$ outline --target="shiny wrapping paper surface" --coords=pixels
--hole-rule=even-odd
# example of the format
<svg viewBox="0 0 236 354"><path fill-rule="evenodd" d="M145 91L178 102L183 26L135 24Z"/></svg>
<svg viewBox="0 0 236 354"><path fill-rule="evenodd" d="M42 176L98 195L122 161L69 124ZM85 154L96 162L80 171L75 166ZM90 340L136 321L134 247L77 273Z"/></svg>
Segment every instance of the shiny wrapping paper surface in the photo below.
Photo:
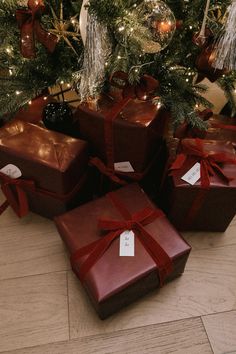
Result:
<svg viewBox="0 0 236 354"><path fill-rule="evenodd" d="M87 274L84 285L100 317L104 318L126 305L159 286L158 271L155 263L136 236L135 239L135 257L119 257L119 238L113 241L109 248ZM103 236L97 225L100 218L123 220L119 212L108 197L106 196L71 211L63 215L56 218L56 224L60 234L71 254ZM144 227L162 247L173 261L173 273L168 280L179 275L184 271L184 267L191 247L185 242L169 222L166 217L161 217ZM145 208L154 206L140 187L135 183L117 190L115 194L128 210L132 214ZM79 268L81 261L78 261Z"/></svg>
<svg viewBox="0 0 236 354"><path fill-rule="evenodd" d="M37 188L44 189L54 193L62 194L66 194L72 191L78 183L81 177L84 173L87 167L88 159L88 154L87 143L81 140L75 139L59 133L53 132L32 124L18 120L14 120L0 129L0 169L9 164L16 165L21 171L23 178L31 179L35 181Z"/></svg>
<svg viewBox="0 0 236 354"><path fill-rule="evenodd" d="M164 109L159 109L150 101L143 101L132 99L114 121L113 126L114 158L115 162L129 161L136 172L142 172L147 166L152 159L156 152L163 136L166 125L168 114ZM92 154L99 157L106 163L106 154L104 134L104 124L105 118L104 116L117 102L105 96L98 102L98 110L92 108L87 104L83 104L78 107L76 114L76 120L80 131L81 137L88 141L90 145Z"/></svg>
<svg viewBox="0 0 236 354"><path fill-rule="evenodd" d="M236 213L236 165L226 163L224 164L219 164L223 171L228 176L233 178L228 185L219 175L215 175L210 176L210 188L206 193L203 203L192 224L187 230L212 231L225 231L227 227L235 215ZM168 177L168 181L163 193L168 201L167 209L168 217L178 230L186 230L183 226L183 222L187 215L195 199L201 188L201 183L199 179L193 186L181 179L194 165L199 159L190 156L185 162L181 169L175 171L174 176ZM204 140L204 150L209 153L224 153L230 156L236 156L234 148L230 142L208 140ZM189 139L189 141L195 141L190 139Z"/></svg>

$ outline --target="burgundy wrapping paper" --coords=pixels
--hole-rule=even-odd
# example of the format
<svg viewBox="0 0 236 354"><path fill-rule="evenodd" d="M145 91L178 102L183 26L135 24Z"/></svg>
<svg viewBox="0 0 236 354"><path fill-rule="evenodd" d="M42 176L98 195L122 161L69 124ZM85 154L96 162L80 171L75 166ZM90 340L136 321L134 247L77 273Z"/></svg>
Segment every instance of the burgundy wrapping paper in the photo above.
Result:
<svg viewBox="0 0 236 354"><path fill-rule="evenodd" d="M84 286L96 310L101 318L105 318L154 289L159 288L159 283L158 272L154 261L141 244L137 237L135 237L135 257L119 257L119 239L115 240L104 254L90 270L85 279ZM55 220L58 230L68 249L70 254L100 238L102 234L97 225L100 218L120 220L123 220L122 216L107 196L101 198L73 210L56 218ZM180 275L183 271L190 251L190 247L181 237L165 216L156 219L144 228L161 246L169 256L173 262L173 272L167 280L170 280ZM133 214L147 207L155 208L153 204L142 190L137 184L132 184L122 188L115 192L116 195L132 215ZM80 261L78 261L78 268L80 265Z"/></svg>
<svg viewBox="0 0 236 354"><path fill-rule="evenodd" d="M233 178L231 182L228 184L217 175L210 176L210 189L206 191L201 207L194 220L188 228L185 227L185 219L188 214L191 207L201 188L201 183L199 179L193 186L189 184L181 179L194 165L199 160L189 157L180 170L176 170L173 176L168 176L162 195L165 196L167 202L164 208L170 220L176 228L180 230L209 231L216 231L221 232L225 231L236 213L236 165L230 164L221 164L221 168L226 175ZM212 153L227 153L235 154L235 150L230 142L208 140L204 140L204 151ZM190 141L194 140L188 139Z"/></svg>
<svg viewBox="0 0 236 354"><path fill-rule="evenodd" d="M35 191L26 191L28 199L30 210L51 218L62 213L79 204L80 196L86 182L86 174L88 159L88 151L86 142L57 133L49 131L36 125L21 121L16 120L7 124L0 129L0 169L9 164L13 164L19 168L22 174L22 178L34 181L36 189Z"/></svg>
<svg viewBox="0 0 236 354"><path fill-rule="evenodd" d="M224 116L215 114L207 120L208 125L208 129L206 131L197 129L196 128L192 128L185 123L178 127L175 133L175 137L180 139L187 138L200 138L210 140L219 140L230 141L236 146L236 118L231 118ZM230 128L230 126L235 126L235 130ZM228 125L229 129L226 129Z"/></svg>
<svg viewBox="0 0 236 354"><path fill-rule="evenodd" d="M236 118L231 118L219 115L214 115L213 117L209 119L209 127L206 133L205 138L205 139L220 140L228 141L232 142L235 147L236 147ZM235 130L231 129L230 130L230 126L235 127Z"/></svg>
<svg viewBox="0 0 236 354"><path fill-rule="evenodd" d="M150 101L141 101L137 99L132 99L113 122L114 162L120 162L129 161L135 171L139 173L144 171L154 156L162 139L166 125L168 114L164 109L159 109ZM88 141L90 145L92 154L98 157L106 164L106 153L104 133L104 115L109 112L116 102L114 99L105 96L98 101L98 110L92 110L88 104L83 104L79 106L75 114L75 118L82 138Z"/></svg>

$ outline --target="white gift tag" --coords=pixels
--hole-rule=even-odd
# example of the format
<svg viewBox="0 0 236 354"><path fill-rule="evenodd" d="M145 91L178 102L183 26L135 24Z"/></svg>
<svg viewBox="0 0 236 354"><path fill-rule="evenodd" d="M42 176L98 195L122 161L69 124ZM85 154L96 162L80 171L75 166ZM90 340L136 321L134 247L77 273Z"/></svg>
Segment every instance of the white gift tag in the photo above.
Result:
<svg viewBox="0 0 236 354"><path fill-rule="evenodd" d="M11 178L16 179L22 176L22 174L19 168L16 166L12 164L9 164L7 165L0 170L3 173Z"/></svg>
<svg viewBox="0 0 236 354"><path fill-rule="evenodd" d="M120 245L119 256L133 257L135 252L134 247L135 249L134 243L135 239L134 238L135 235L134 235L133 231L125 230L120 236Z"/></svg>
<svg viewBox="0 0 236 354"><path fill-rule="evenodd" d="M130 162L128 161L124 161L126 162L120 162L114 163L114 167L115 171L124 172L134 172L134 170Z"/></svg>
<svg viewBox="0 0 236 354"><path fill-rule="evenodd" d="M193 185L199 180L201 176L200 171L201 166L200 163L197 162L181 179L192 185Z"/></svg>

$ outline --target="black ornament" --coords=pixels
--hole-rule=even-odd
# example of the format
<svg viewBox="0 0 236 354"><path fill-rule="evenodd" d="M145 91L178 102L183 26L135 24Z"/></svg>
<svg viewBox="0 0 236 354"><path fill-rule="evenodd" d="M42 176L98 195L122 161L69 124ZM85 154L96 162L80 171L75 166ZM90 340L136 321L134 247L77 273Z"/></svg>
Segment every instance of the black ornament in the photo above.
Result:
<svg viewBox="0 0 236 354"><path fill-rule="evenodd" d="M69 103L63 102L53 102L55 103L50 103L45 106L43 113L43 119L42 119L44 124L47 129L63 133L69 135L70 135L73 130L73 114L71 109L68 104Z"/></svg>

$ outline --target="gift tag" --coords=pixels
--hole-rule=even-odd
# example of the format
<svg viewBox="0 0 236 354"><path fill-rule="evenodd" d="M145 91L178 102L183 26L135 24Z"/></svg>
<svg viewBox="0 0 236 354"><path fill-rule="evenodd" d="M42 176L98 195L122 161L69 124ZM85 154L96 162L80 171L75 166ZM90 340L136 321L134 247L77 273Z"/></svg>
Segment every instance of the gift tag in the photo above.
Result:
<svg viewBox="0 0 236 354"><path fill-rule="evenodd" d="M115 171L124 172L134 172L134 170L130 162L128 161L124 161L126 162L120 162L114 163L114 167Z"/></svg>
<svg viewBox="0 0 236 354"><path fill-rule="evenodd" d="M133 231L125 230L120 236L120 247L119 256L133 257L134 255L134 235Z"/></svg>
<svg viewBox="0 0 236 354"><path fill-rule="evenodd" d="M16 166L12 164L9 164L7 165L0 170L2 173L10 177L11 178L16 179L22 176L22 174L19 168Z"/></svg>
<svg viewBox="0 0 236 354"><path fill-rule="evenodd" d="M199 180L201 176L200 171L201 167L200 163L197 162L181 179L192 185L193 185Z"/></svg>

